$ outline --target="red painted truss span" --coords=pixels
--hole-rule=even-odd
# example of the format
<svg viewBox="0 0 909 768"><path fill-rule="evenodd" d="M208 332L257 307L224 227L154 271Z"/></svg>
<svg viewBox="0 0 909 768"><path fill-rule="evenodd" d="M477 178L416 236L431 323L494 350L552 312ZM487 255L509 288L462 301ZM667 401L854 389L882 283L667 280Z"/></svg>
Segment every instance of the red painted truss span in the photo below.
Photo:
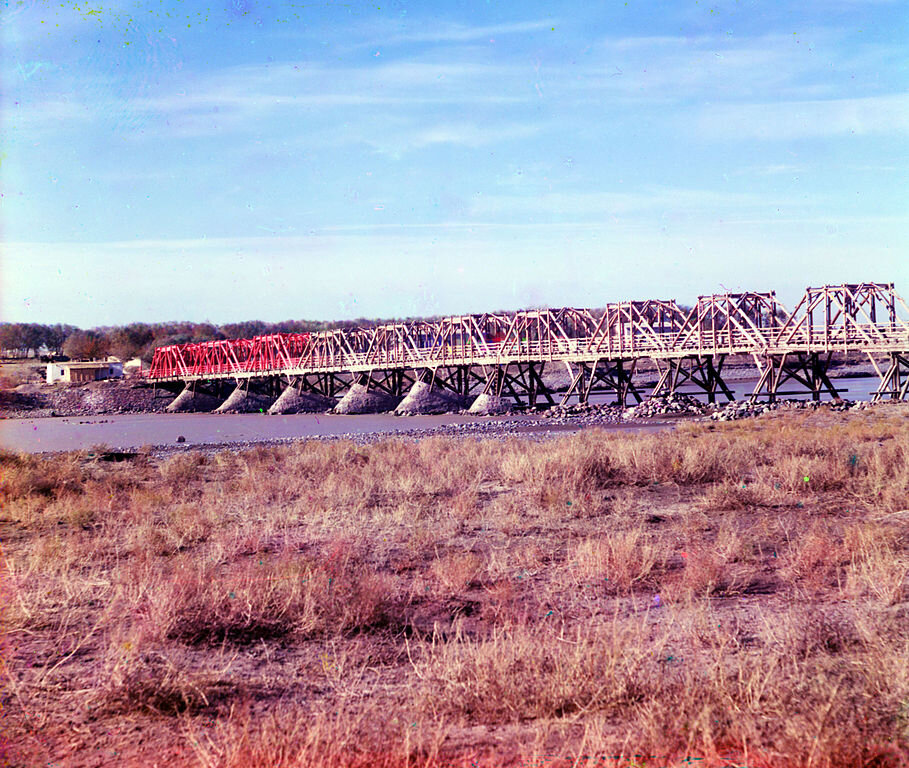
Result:
<svg viewBox="0 0 909 768"><path fill-rule="evenodd" d="M151 378L167 378L243 372L264 372L282 370L297 367L306 353L311 338L310 334L276 333L245 339L221 340L163 346L156 349L147 376Z"/></svg>

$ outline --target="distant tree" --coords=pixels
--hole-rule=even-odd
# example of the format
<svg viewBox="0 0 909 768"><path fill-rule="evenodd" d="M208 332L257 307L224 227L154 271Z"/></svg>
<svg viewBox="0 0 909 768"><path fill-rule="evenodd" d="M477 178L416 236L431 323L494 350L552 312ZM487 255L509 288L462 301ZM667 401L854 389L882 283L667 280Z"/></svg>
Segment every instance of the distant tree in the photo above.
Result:
<svg viewBox="0 0 909 768"><path fill-rule="evenodd" d="M122 360L126 361L141 354L145 347L153 340L154 336L151 327L143 323L134 323L127 326L116 327L110 330L105 334L110 354L117 356Z"/></svg>
<svg viewBox="0 0 909 768"><path fill-rule="evenodd" d="M47 327L45 326L33 323L29 323L22 326L22 340L25 350L25 356L28 357L30 352L34 351L34 356L38 356L40 347L45 343Z"/></svg>
<svg viewBox="0 0 909 768"><path fill-rule="evenodd" d="M74 359L89 360L102 358L108 354L108 345L106 337L97 331L90 330L88 331L77 331L68 336L63 345L63 352L69 357Z"/></svg>
<svg viewBox="0 0 909 768"><path fill-rule="evenodd" d="M193 325L192 332L192 341L199 342L226 338L224 334L211 323L198 323Z"/></svg>
<svg viewBox="0 0 909 768"><path fill-rule="evenodd" d="M263 321L256 320L254 321L246 321L238 323L231 323L220 326L220 330L224 338L232 339L243 338L251 338L266 332L267 326Z"/></svg>
<svg viewBox="0 0 909 768"><path fill-rule="evenodd" d="M0 327L0 347L4 354L10 354L16 356L20 355L23 345L22 324L4 323Z"/></svg>
<svg viewBox="0 0 909 768"><path fill-rule="evenodd" d="M62 354L64 344L67 337L80 329L73 326L64 324L58 324L51 326L46 326L45 337L44 342L50 352L57 355Z"/></svg>
<svg viewBox="0 0 909 768"><path fill-rule="evenodd" d="M183 331L171 332L170 327L177 328L176 324L161 324L155 328L155 334L150 342L144 346L139 355L143 361L147 363L151 362L156 347L188 343L192 341L191 333Z"/></svg>

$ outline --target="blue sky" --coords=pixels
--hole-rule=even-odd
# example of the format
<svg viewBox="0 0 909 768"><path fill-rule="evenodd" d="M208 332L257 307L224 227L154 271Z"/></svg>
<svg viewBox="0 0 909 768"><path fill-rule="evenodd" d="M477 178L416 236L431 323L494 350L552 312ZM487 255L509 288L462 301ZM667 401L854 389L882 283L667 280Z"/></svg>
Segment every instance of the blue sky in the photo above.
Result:
<svg viewBox="0 0 909 768"><path fill-rule="evenodd" d="M9 2L2 4L0 263L0 319L92 325L164 320L335 319L458 313L546 305L598 306L622 299L673 298L689 304L697 295L727 289L775 290L790 307L808 284L890 279L909 297L909 7L899 0L605 2L317 3L263 2Z"/></svg>

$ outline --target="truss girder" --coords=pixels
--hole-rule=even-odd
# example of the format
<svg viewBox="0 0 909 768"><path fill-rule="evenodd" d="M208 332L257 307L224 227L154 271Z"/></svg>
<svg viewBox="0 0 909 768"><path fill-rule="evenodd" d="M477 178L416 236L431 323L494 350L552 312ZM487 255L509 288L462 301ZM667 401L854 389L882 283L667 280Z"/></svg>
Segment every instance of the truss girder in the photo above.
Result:
<svg viewBox="0 0 909 768"><path fill-rule="evenodd" d="M691 377L692 367L681 360L699 360L702 370L693 374L716 392L722 379L706 367L727 354L746 354L762 360L785 355L826 354L839 351L860 351L872 355L909 355L909 308L890 283L857 283L808 288L792 312L785 311L773 292L726 293L701 296L689 311L670 299L610 303L601 309L565 308L452 316L433 321L395 322L369 328L339 329L315 333L276 333L249 338L168 345L156 348L147 379L165 381L277 376L291 377L321 391L337 391L344 379L376 375L382 383L392 372L442 371L442 386L463 389L462 379L476 385L470 374L452 373L459 371L522 369L524 377L534 377L535 366L556 362L589 370L582 386L613 385L599 367L604 360L633 362L646 356L667 364L666 376ZM903 369L889 367L886 389Z"/></svg>

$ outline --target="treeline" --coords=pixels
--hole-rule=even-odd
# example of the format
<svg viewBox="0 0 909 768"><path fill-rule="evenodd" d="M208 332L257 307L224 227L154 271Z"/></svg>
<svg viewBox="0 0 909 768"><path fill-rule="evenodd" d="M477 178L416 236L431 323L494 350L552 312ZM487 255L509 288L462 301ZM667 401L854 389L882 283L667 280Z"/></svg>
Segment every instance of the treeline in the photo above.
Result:
<svg viewBox="0 0 909 768"><path fill-rule="evenodd" d="M139 357L150 363L155 348L163 345L237 338L247 338L268 333L291 332L301 333L328 330L336 328L370 327L390 321L360 318L355 320L330 322L320 321L290 320L274 323L254 321L216 325L209 323L176 322L158 323L135 323L124 326L105 326L85 330L67 324L45 325L30 323L0 323L0 346L3 356L23 358L45 354L68 357L72 359L97 359L112 355L124 360Z"/></svg>

